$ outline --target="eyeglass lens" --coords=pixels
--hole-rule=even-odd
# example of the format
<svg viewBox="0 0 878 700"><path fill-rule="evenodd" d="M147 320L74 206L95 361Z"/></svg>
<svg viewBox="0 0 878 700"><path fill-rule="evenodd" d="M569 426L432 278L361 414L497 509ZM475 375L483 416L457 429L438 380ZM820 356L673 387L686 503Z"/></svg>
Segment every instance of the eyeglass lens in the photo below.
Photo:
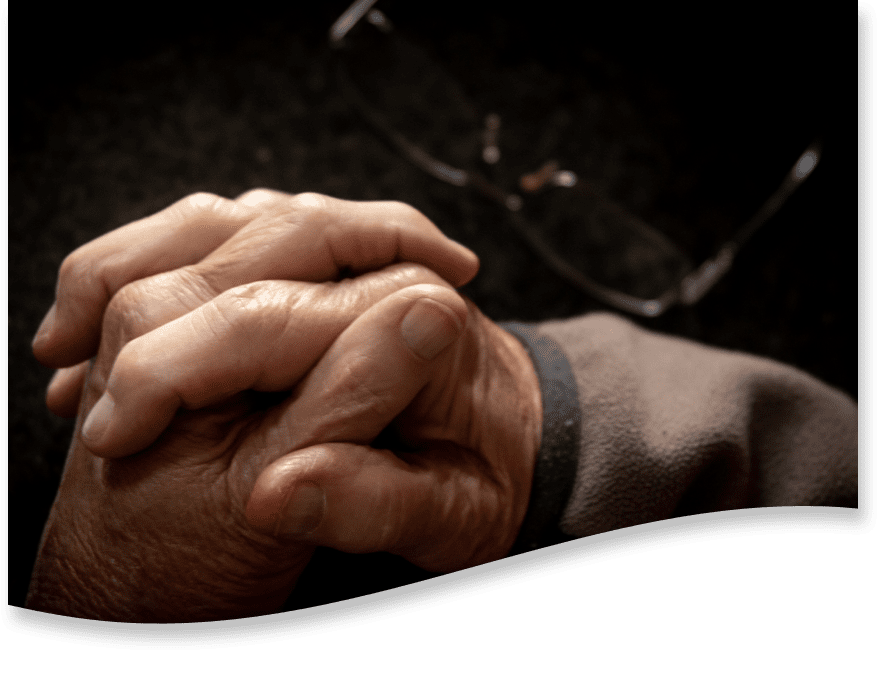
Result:
<svg viewBox="0 0 878 700"><path fill-rule="evenodd" d="M357 89L394 131L435 158L461 169L481 168L501 189L521 196L521 214L549 248L579 272L603 286L643 299L655 298L676 284L716 247L715 240L704 241L703 233L670 216L649 223L641 212L653 212L672 171L671 159L651 132L648 117L631 102L625 91L599 74L584 74L580 66L550 70L526 54L496 56L474 34L452 33L444 40L424 43L397 23L381 26L385 16L377 14L371 23L363 19L345 38L344 65ZM711 231L713 239L721 238L723 231ZM479 84L490 75L492 85Z"/></svg>

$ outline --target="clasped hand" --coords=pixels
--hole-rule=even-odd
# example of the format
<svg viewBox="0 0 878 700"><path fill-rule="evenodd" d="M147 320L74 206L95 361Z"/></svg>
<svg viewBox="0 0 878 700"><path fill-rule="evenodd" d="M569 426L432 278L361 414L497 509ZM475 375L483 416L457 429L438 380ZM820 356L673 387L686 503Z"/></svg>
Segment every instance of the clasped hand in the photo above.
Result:
<svg viewBox="0 0 878 700"><path fill-rule="evenodd" d="M392 202L354 203L311 194L296 196L258 189L234 200L196 194L153 216L96 239L69 256L60 270L56 301L33 342L37 359L59 369L49 388L46 401L55 413L78 414L77 428L34 571L27 607L74 616L123 621L199 621L251 616L277 611L290 594L317 545L352 552L389 551L431 571L452 571L500 558L509 551L525 514L540 436L541 410L538 383L525 349L453 289L473 277L479 261L410 206Z"/></svg>

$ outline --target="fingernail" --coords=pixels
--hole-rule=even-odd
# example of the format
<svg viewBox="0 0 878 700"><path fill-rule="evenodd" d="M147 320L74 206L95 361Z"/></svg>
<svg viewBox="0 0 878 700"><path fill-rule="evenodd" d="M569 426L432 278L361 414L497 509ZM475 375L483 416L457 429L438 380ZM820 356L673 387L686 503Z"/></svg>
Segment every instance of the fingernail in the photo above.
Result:
<svg viewBox="0 0 878 700"><path fill-rule="evenodd" d="M402 321L400 331L403 339L407 346L417 355L425 360L433 359L459 336L461 329L461 324L457 315L445 305L430 299L420 299L412 307Z"/></svg>
<svg viewBox="0 0 878 700"><path fill-rule="evenodd" d="M82 431L83 438L88 442L95 443L99 442L109 426L115 407L115 402L106 392L93 408L86 419L83 426Z"/></svg>
<svg viewBox="0 0 878 700"><path fill-rule="evenodd" d="M285 505L276 525L275 536L301 536L310 533L319 526L324 516L326 506L324 491L315 482L304 482L297 485L295 491Z"/></svg>
<svg viewBox="0 0 878 700"><path fill-rule="evenodd" d="M32 341L32 346L35 346L43 342L52 332L55 324L56 312L56 304L53 303L40 325Z"/></svg>

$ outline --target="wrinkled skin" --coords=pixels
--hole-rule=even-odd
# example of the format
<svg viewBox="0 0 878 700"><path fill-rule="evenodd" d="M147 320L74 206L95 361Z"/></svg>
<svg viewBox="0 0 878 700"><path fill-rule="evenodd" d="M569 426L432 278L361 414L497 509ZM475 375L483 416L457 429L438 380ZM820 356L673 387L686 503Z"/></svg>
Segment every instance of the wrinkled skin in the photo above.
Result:
<svg viewBox="0 0 878 700"><path fill-rule="evenodd" d="M27 606L73 616L126 621L198 621L273 613L288 597L317 544L353 552L392 551L431 571L451 571L503 557L511 546L525 512L539 437L539 389L525 349L451 289L446 281L420 265L403 264L339 281L241 280L240 267L257 267L239 232L259 227L262 251L272 251L269 221L283 205L273 198L269 215L253 217L224 244L233 251L223 262L233 287L204 283L199 270L184 267L122 284L104 312L98 354L85 380L76 432L58 496L44 534ZM80 435L83 420L105 392L113 397L114 419L97 439ZM49 402L68 406L80 392L83 364L54 380ZM426 355L406 343L406 320L412 312L418 329L435 327ZM34 347L46 357L54 341L64 365L82 360L50 335ZM297 494L311 492L309 517L291 520L288 505ZM83 293L79 317L95 318L95 302ZM62 289L56 306L72 308ZM381 432L385 449L370 447ZM223 390L225 378L235 391Z"/></svg>

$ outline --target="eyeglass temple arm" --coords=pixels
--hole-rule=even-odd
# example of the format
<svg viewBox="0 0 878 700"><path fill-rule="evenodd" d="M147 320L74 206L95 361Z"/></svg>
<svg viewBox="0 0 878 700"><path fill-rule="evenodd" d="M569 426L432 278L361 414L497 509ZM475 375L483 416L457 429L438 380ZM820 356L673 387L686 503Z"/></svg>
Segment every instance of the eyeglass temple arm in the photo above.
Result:
<svg viewBox="0 0 878 700"><path fill-rule="evenodd" d="M819 141L814 141L802 154L787 174L779 187L750 219L736 233L733 238L722 246L716 255L703 263L695 270L687 275L680 283L680 303L687 305L694 305L730 270L735 257L745 242L751 238L753 234L775 215L791 195L811 174L819 161L822 149Z"/></svg>
<svg viewBox="0 0 878 700"><path fill-rule="evenodd" d="M334 44L342 40L347 33L361 20L378 0L357 0L334 22L329 31L330 42Z"/></svg>
<svg viewBox="0 0 878 700"><path fill-rule="evenodd" d="M659 316L679 300L679 287L673 287L656 298L648 299L639 298L605 286L586 276L551 249L536 229L517 212L509 212L518 230L549 266L557 273L596 299L612 307L638 316L650 318Z"/></svg>
<svg viewBox="0 0 878 700"><path fill-rule="evenodd" d="M436 159L395 131L381 114L369 106L360 93L352 84L340 60L337 65L337 80L348 100L353 103L372 127L386 138L412 162L432 176L447 183L462 187L470 184L470 176L467 171L454 167Z"/></svg>

